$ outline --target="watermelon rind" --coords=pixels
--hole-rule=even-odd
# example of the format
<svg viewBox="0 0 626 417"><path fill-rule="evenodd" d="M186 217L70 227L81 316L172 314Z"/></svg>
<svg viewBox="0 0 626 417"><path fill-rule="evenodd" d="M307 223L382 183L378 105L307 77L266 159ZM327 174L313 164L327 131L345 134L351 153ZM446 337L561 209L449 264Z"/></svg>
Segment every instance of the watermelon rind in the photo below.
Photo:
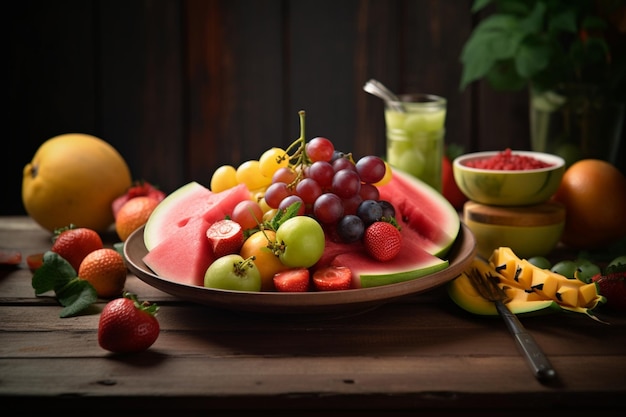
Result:
<svg viewBox="0 0 626 417"><path fill-rule="evenodd" d="M185 207L189 210L188 203L196 199L198 195L206 195L207 197L212 194L210 190L195 181L191 181L166 196L153 211L145 225L143 238L146 249L151 250L164 240L176 228L187 222L194 215L201 214L199 210L195 212L188 210L182 211L179 207Z"/></svg>
<svg viewBox="0 0 626 417"><path fill-rule="evenodd" d="M414 210L416 214L420 212L422 219L412 218L407 225L420 234L424 234L426 239L433 243L424 247L425 250L434 255L442 258L446 256L459 234L461 227L461 220L458 212L440 192L417 178L401 170L393 168L391 182L379 188L381 199L390 199L396 208L400 207L400 213L395 214L402 219L406 213L402 212L404 206L409 210ZM429 208L420 211L427 203Z"/></svg>

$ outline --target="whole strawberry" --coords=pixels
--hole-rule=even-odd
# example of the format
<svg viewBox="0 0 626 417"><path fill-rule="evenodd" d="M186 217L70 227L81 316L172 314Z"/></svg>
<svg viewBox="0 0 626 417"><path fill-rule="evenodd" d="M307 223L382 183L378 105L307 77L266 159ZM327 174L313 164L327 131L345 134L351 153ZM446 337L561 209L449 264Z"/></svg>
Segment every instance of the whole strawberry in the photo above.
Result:
<svg viewBox="0 0 626 417"><path fill-rule="evenodd" d="M400 252L402 240L402 237L397 227L390 223L381 221L377 221L368 226L364 233L363 240L367 253L376 260L383 261L388 261L394 258Z"/></svg>
<svg viewBox="0 0 626 417"><path fill-rule="evenodd" d="M98 233L91 229L71 226L56 230L53 239L53 243L51 251L56 253L72 265L75 271L78 271L82 260L90 253L96 250L103 248L103 243Z"/></svg>
<svg viewBox="0 0 626 417"><path fill-rule="evenodd" d="M137 299L136 295L126 292L123 297L110 301L104 308L99 319L98 336L99 345L104 349L117 353L127 353L140 352L148 349L157 340L160 330L159 321L155 318L159 306L146 302L140 303Z"/></svg>
<svg viewBox="0 0 626 417"><path fill-rule="evenodd" d="M626 272L615 272L613 273L608 273L604 275L598 274L592 277L592 281L597 283L599 294L606 298L606 307L615 311L626 312Z"/></svg>

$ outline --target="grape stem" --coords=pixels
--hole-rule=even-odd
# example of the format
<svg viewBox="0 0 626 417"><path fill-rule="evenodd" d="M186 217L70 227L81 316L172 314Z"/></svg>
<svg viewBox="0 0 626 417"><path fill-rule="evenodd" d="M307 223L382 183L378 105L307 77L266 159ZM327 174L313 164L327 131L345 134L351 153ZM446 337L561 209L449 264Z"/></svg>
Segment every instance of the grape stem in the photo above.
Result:
<svg viewBox="0 0 626 417"><path fill-rule="evenodd" d="M293 142L286 150L286 154L289 155L290 165L295 168L302 167L311 163L305 151L306 143L306 138L305 134L306 130L305 119L305 111L303 110L298 111L300 123L300 137ZM296 169L297 175L295 179L289 184L289 188L295 186L302 178L304 170L302 169Z"/></svg>

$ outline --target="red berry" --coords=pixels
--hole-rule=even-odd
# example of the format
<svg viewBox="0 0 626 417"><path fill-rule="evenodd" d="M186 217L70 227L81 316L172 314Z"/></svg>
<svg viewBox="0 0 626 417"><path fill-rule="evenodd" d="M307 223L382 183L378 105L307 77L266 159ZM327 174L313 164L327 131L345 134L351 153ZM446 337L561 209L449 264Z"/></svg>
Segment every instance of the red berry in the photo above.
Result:
<svg viewBox="0 0 626 417"><path fill-rule="evenodd" d="M123 297L112 300L104 307L99 320L98 335L98 342L101 347L112 352L121 353L139 352L148 349L157 339L161 328L155 316L159 308L155 304L145 303L139 303L135 295L127 293Z"/></svg>
<svg viewBox="0 0 626 417"><path fill-rule="evenodd" d="M56 253L72 265L75 271L78 271L82 260L90 253L96 250L103 248L103 243L100 236L96 231L86 228L75 228L71 227L60 229L55 232L54 242L50 250Z"/></svg>
<svg viewBox="0 0 626 417"><path fill-rule="evenodd" d="M365 231L363 239L367 253L376 260L383 261L388 261L394 258L399 252L401 248L402 237L397 227L387 222L378 221L371 224Z"/></svg>
<svg viewBox="0 0 626 417"><path fill-rule="evenodd" d="M213 223L207 230L206 234L213 250L213 254L216 259L225 255L234 254L239 252L244 242L244 237L243 230L240 224L230 219L225 219Z"/></svg>
<svg viewBox="0 0 626 417"><path fill-rule="evenodd" d="M22 259L22 255L20 251L11 249L0 249L0 265L9 265L13 266L21 264Z"/></svg>
<svg viewBox="0 0 626 417"><path fill-rule="evenodd" d="M125 194L114 200L112 204L112 209L114 217L116 217L118 212L127 201L133 198L141 196L146 196L154 199L160 202L165 198L166 194L148 182L146 181L135 181Z"/></svg>
<svg viewBox="0 0 626 417"><path fill-rule="evenodd" d="M350 289L352 284L352 272L348 267L340 266L328 266L315 271L313 277L313 281L315 288L319 291L330 291Z"/></svg>
<svg viewBox="0 0 626 417"><path fill-rule="evenodd" d="M294 268L276 273L273 278L274 285L277 291L282 292L307 292L310 287L310 274L308 268Z"/></svg>
<svg viewBox="0 0 626 417"><path fill-rule="evenodd" d="M599 294L606 298L606 307L616 311L626 312L626 272L618 272L616 273L610 273L606 275L598 274L592 277L592 281L597 283Z"/></svg>

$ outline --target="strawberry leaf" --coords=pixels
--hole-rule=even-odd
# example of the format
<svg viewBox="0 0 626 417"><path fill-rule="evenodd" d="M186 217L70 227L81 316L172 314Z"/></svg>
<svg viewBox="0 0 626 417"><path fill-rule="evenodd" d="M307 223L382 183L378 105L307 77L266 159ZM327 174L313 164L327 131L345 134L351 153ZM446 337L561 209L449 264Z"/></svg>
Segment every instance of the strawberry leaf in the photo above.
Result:
<svg viewBox="0 0 626 417"><path fill-rule="evenodd" d="M73 316L85 309L97 301L97 293L94 287L89 282L76 277L69 282L65 287L56 292L57 300L66 308L63 308L60 314L61 319Z"/></svg>
<svg viewBox="0 0 626 417"><path fill-rule="evenodd" d="M35 290L35 294L39 295L49 291L56 290L65 286L69 281L77 276L77 274L73 267L63 258L59 255L51 251L47 251L44 255L41 267L37 269L33 275L32 281L32 285Z"/></svg>
<svg viewBox="0 0 626 417"><path fill-rule="evenodd" d="M85 280L80 279L72 266L62 257L56 253L48 250L44 255L42 265L34 272L32 280L32 285L35 290L36 295L40 295L49 291L54 291L57 299L61 305L65 307L60 314L61 318L71 317L75 315L97 301L97 293L92 284Z"/></svg>

